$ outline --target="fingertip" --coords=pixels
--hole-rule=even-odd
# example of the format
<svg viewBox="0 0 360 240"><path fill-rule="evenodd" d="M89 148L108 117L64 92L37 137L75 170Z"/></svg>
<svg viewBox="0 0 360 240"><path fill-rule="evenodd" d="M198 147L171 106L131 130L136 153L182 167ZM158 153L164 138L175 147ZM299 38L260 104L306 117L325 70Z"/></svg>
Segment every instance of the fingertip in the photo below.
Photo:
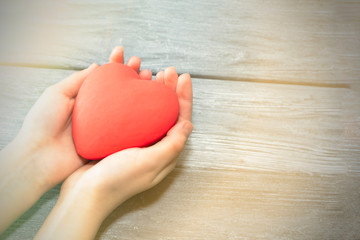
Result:
<svg viewBox="0 0 360 240"><path fill-rule="evenodd" d="M177 95L178 93L179 98L183 99L187 101L191 101L192 103L193 93L192 84L192 80L190 74L186 73L180 75L178 82Z"/></svg>
<svg viewBox="0 0 360 240"><path fill-rule="evenodd" d="M137 62L141 63L141 58L137 56L133 56L129 58L131 59L128 60L128 64L131 63L139 63Z"/></svg>
<svg viewBox="0 0 360 240"><path fill-rule="evenodd" d="M194 125L189 121L187 120L186 119L182 125L182 129L184 130L186 136L189 137L192 132L194 128Z"/></svg>
<svg viewBox="0 0 360 240"><path fill-rule="evenodd" d="M161 71L157 73L155 78L155 82L156 81L160 83L164 83L164 71Z"/></svg>
<svg viewBox="0 0 360 240"><path fill-rule="evenodd" d="M114 51L119 51L123 52L124 49L123 46L115 46L113 50Z"/></svg>
<svg viewBox="0 0 360 240"><path fill-rule="evenodd" d="M99 65L95 63L93 63L86 69L88 70L92 70L98 67Z"/></svg>
<svg viewBox="0 0 360 240"><path fill-rule="evenodd" d="M128 60L127 65L132 68L137 72L139 72L141 63L141 58L136 56L133 56Z"/></svg>
<svg viewBox="0 0 360 240"><path fill-rule="evenodd" d="M191 80L191 75L187 73L184 73L180 75L179 78L181 77L182 79L187 80Z"/></svg>
<svg viewBox="0 0 360 240"><path fill-rule="evenodd" d="M164 81L165 85L169 87L175 91L176 92L177 85L178 79L178 75L176 71L175 67L172 66L165 69L164 77Z"/></svg>
<svg viewBox="0 0 360 240"><path fill-rule="evenodd" d="M178 132L186 137L186 139L189 137L192 132L194 127L192 123L188 120L182 120L181 124L179 124L180 126L174 131L178 131Z"/></svg>
<svg viewBox="0 0 360 240"><path fill-rule="evenodd" d="M167 136L151 147L145 148L148 152L147 154L161 160L160 161L168 164L168 162L176 158L181 152L184 148L189 137L193 129L192 122L184 120L184 121L179 122L168 132Z"/></svg>
<svg viewBox="0 0 360 240"><path fill-rule="evenodd" d="M152 78L152 72L148 69L144 69L140 71L139 75L141 79L146 80L151 80Z"/></svg>
<svg viewBox="0 0 360 240"><path fill-rule="evenodd" d="M122 63L123 65L124 61L124 50L122 46L116 46L112 51L110 55L109 62L112 63L116 62L117 63Z"/></svg>
<svg viewBox="0 0 360 240"><path fill-rule="evenodd" d="M172 137L179 138L179 135L185 137L185 142L190 135L194 128L193 123L192 125L191 121L185 119L183 120L182 120L175 125L174 125L172 129L170 129L167 135L168 136L171 138Z"/></svg>
<svg viewBox="0 0 360 240"><path fill-rule="evenodd" d="M182 151L186 144L188 138L193 130L193 126L191 122L186 120L184 121L177 124L179 124L169 136L169 140L167 141L168 145L167 146L169 150L173 151L176 155L180 153Z"/></svg>
<svg viewBox="0 0 360 240"><path fill-rule="evenodd" d="M170 67L167 67L165 70L165 76L169 74L174 74L175 72L177 76L176 68L173 66Z"/></svg>

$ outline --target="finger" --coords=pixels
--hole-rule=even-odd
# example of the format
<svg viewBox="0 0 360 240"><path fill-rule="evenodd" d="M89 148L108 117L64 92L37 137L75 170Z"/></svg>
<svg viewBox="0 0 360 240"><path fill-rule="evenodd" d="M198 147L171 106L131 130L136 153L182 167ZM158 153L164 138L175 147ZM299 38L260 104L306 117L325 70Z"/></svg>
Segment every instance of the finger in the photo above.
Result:
<svg viewBox="0 0 360 240"><path fill-rule="evenodd" d="M139 72L140 67L141 63L141 59L138 57L134 56L132 57L128 60L128 61L127 65L132 68L137 72Z"/></svg>
<svg viewBox="0 0 360 240"><path fill-rule="evenodd" d="M148 69L143 69L145 70L141 70L139 74L140 78L144 80L151 80L152 78L152 72Z"/></svg>
<svg viewBox="0 0 360 240"><path fill-rule="evenodd" d="M186 120L191 121L192 115L193 95L192 85L192 81L190 75L188 74L183 74L179 77L176 92L178 97L179 103L179 119L182 120Z"/></svg>
<svg viewBox="0 0 360 240"><path fill-rule="evenodd" d="M164 84L164 71L161 71L157 73L155 79L155 81L160 83Z"/></svg>
<svg viewBox="0 0 360 240"><path fill-rule="evenodd" d="M177 84L178 80L178 75L175 68L174 67L170 67L165 69L164 77L164 81L165 85L169 87L175 91L176 91Z"/></svg>
<svg viewBox="0 0 360 240"><path fill-rule="evenodd" d="M75 98L81 86L86 78L92 71L98 67L99 66L95 63L91 64L88 68L81 71L76 72L71 75L58 83L55 86L58 90L66 96L70 98Z"/></svg>
<svg viewBox="0 0 360 240"><path fill-rule="evenodd" d="M176 158L184 148L185 144L193 129L193 126L190 121L183 121L177 123L169 132L167 136L153 146L143 149L144 153L147 157L147 161L153 162L156 161L157 165L157 171L159 172L163 170L169 163L176 159Z"/></svg>
<svg viewBox="0 0 360 240"><path fill-rule="evenodd" d="M124 51L123 47L119 46L118 46L114 48L111 53L109 58L109 62L112 63L122 63L123 65L124 61Z"/></svg>

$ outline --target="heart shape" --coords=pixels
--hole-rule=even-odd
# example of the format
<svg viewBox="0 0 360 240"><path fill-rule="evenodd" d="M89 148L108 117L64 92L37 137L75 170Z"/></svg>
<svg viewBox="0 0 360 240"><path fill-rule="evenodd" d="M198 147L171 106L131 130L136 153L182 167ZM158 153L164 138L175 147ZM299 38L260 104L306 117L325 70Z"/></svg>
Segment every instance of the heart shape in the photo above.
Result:
<svg viewBox="0 0 360 240"><path fill-rule="evenodd" d="M77 95L74 107L72 121L72 127L73 137L76 149L79 155L87 159L94 160L101 159L111 154L124 149L134 147L143 147L151 145L163 138L171 127L176 123L179 112L179 103L176 93L170 88L160 83L149 80L142 80L137 73L131 68L123 64L117 63L109 63L101 66L96 69L86 78Z"/></svg>

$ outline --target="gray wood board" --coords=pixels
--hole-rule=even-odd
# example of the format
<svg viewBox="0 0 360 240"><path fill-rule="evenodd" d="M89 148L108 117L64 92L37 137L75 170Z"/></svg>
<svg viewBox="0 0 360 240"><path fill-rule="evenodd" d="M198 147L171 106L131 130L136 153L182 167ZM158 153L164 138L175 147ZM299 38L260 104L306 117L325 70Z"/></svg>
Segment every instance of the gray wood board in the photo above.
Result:
<svg viewBox="0 0 360 240"><path fill-rule="evenodd" d="M321 238L326 239L359 239L360 194L358 190L360 183L360 93L350 89L214 80L194 79L194 119L195 129L179 161L175 171L158 186L131 199L117 209L104 223L98 235L98 239L236 239L240 238L287 239ZM0 67L0 120L1 132L0 146L2 147L16 135L27 112L45 88L69 75L73 71L12 67ZM0 239L27 239L32 237L40 226L56 200L59 191L58 187L44 195L42 199L3 234Z"/></svg>
<svg viewBox="0 0 360 240"><path fill-rule="evenodd" d="M7 65L38 66L71 69L83 68L94 62L105 63L112 48L117 45L125 45L127 58L133 54L142 57L145 67L155 72L171 65L175 66L179 72L188 72L198 77L207 78L308 84L313 85L359 85L360 67L360 1L327 0L313 1L286 1L282 0L270 1L237 1L233 0L219 1L160 1L156 0L108 1L91 0L85 1L47 1L43 0L27 1L1 1L0 14L1 23L0 28L0 63Z"/></svg>
<svg viewBox="0 0 360 240"><path fill-rule="evenodd" d="M358 189L360 182L359 176L339 175L323 175L313 174L264 172L244 169L235 171L176 168L165 180L155 187L128 200L114 211L105 221L98 232L97 239L202 239L217 240L222 239L335 239L351 240L360 238L359 226L360 222L359 216L360 212L359 206L360 196ZM59 185L43 196L37 204L14 223L0 238L1 240L20 239L32 239L53 207L59 194Z"/></svg>

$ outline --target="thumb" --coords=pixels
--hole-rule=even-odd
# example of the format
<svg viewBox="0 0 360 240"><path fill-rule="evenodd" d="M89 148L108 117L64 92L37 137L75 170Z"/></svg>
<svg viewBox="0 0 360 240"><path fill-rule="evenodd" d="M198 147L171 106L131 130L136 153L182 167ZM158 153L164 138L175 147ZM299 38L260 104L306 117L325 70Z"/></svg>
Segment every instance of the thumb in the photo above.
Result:
<svg viewBox="0 0 360 240"><path fill-rule="evenodd" d="M70 98L72 98L76 97L79 90L87 76L95 69L99 66L95 63L93 63L87 68L81 71L76 72L71 75L63 80L56 84L60 91L65 95Z"/></svg>
<svg viewBox="0 0 360 240"><path fill-rule="evenodd" d="M191 122L187 120L179 122L168 132L167 136L160 141L154 145L146 149L149 157L151 156L157 160L160 168L162 168L167 165L167 164L178 156L185 146L187 140L193 130L193 126Z"/></svg>

